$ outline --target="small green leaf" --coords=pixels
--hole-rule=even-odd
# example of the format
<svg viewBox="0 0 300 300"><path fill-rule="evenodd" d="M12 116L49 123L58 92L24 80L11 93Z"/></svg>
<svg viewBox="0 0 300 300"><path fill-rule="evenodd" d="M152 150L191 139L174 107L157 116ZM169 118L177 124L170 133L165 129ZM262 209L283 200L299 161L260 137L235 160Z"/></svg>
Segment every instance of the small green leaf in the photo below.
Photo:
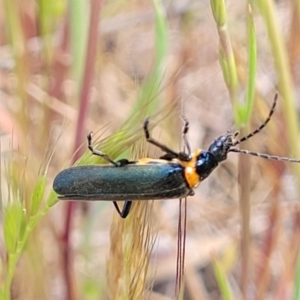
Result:
<svg viewBox="0 0 300 300"><path fill-rule="evenodd" d="M50 194L47 201L47 207L49 208L55 205L58 201L58 195L52 190L50 193Z"/></svg>
<svg viewBox="0 0 300 300"><path fill-rule="evenodd" d="M7 250L10 254L15 252L20 235L20 230L22 222L22 220L24 212L24 208L20 201L14 201L13 203L9 203L3 210L3 218L4 238Z"/></svg>
<svg viewBox="0 0 300 300"><path fill-rule="evenodd" d="M30 214L31 216L35 216L39 209L44 196L46 181L46 177L44 174L43 176L39 178L38 182L36 184L32 193L31 200L31 205Z"/></svg>

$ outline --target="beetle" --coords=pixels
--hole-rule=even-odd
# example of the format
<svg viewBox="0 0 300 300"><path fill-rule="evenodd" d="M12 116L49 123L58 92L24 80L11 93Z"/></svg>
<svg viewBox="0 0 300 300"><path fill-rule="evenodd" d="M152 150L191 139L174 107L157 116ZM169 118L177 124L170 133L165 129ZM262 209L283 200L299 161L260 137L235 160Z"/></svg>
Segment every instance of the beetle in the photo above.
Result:
<svg viewBox="0 0 300 300"><path fill-rule="evenodd" d="M92 141L92 137L90 132L87 137L88 143L88 147L93 155L99 156L108 161L111 165L91 165L75 166L61 171L56 177L53 184L54 191L60 195L59 200L103 200L112 201L119 215L123 218L127 217L131 209L132 201L139 200L174 199L183 198L194 195L194 190L202 181L206 179L217 166L226 159L229 152L233 152L251 155L274 160L293 162L299 163L300 160L286 157L272 156L267 154L235 148L237 145L249 139L261 131L271 119L275 109L278 95L276 94L267 119L255 130L242 138L237 140L238 132L228 132L214 140L207 150L197 149L192 152L187 137L189 126L188 121L184 118L183 139L186 152L177 152L164 145L152 138L149 132L149 119L146 119L143 126L145 137L148 142L161 149L165 154L158 159L144 158L134 161L130 161L126 159L115 161L106 154L93 148ZM124 200L125 202L121 211L116 201L119 200Z"/></svg>

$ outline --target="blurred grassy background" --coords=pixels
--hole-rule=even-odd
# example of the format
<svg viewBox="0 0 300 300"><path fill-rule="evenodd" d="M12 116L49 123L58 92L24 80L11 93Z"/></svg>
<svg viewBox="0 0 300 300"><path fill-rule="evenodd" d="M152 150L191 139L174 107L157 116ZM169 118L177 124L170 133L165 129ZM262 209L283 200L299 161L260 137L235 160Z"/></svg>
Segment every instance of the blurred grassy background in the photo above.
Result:
<svg viewBox="0 0 300 300"><path fill-rule="evenodd" d="M178 200L136 204L128 219L122 221L116 214L111 203L58 203L52 189L53 179L58 172L74 163L87 164L100 162L86 150L86 134L93 130L97 147L114 158L127 157L160 156L159 150L150 148L143 139L142 125L145 118L150 115L155 137L174 149L180 149L182 123L180 116L185 115L190 122L189 138L192 148L207 148L214 139L231 128L237 128L244 135L261 124L267 115L275 94L279 90L279 102L274 116L266 129L242 147L275 155L299 157L298 113L299 107L300 1L293 0L226 1L226 5L221 1L79 1L31 1L1 0L0 5L0 105L1 152L1 226L0 299L174 299L176 263ZM300 239L300 216L299 212L300 170L298 165L264 160L231 153L229 157L196 191L196 196L188 198L185 274L185 291L181 299L299 299L300 273L298 258Z"/></svg>

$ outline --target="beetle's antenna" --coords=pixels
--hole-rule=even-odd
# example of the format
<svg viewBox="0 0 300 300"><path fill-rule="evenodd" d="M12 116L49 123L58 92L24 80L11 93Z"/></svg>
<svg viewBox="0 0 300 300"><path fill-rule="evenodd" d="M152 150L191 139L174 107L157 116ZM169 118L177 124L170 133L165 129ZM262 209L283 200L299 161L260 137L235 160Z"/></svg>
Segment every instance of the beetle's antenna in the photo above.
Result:
<svg viewBox="0 0 300 300"><path fill-rule="evenodd" d="M253 136L260 132L268 123L270 120L275 110L276 105L278 97L278 93L276 93L274 97L273 104L271 108L268 116L266 120L262 123L260 127L259 127L252 132L238 140L234 142L232 146L235 146L249 139ZM234 152L238 152L236 151L231 151Z"/></svg>
<svg viewBox="0 0 300 300"><path fill-rule="evenodd" d="M234 152L239 153L256 156L257 157L259 157L270 160L283 161L295 163L300 163L300 159L285 157L275 156L262 153L260 153L252 151L241 149L236 148L232 148L227 152Z"/></svg>
<svg viewBox="0 0 300 300"><path fill-rule="evenodd" d="M245 154L254 156L259 157L270 160L282 161L296 163L300 163L300 159L270 155L263 153L256 152L242 149L234 148L230 148L227 152L232 152ZM261 125L261 126L246 136L245 136L238 140L233 143L232 146L235 146L247 140L258 133L267 125L271 118L275 110L276 105L278 97L278 93L276 93L274 97L273 104L270 110L269 114L267 118Z"/></svg>

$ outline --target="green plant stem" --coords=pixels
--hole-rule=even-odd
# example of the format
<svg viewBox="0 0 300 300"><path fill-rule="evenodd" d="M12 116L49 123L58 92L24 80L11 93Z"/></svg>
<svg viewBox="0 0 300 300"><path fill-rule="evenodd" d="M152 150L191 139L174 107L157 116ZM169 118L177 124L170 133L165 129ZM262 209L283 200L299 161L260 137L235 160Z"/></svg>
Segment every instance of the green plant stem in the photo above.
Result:
<svg viewBox="0 0 300 300"><path fill-rule="evenodd" d="M222 68L223 76L229 92L234 111L234 117L236 124L240 123L239 121L238 98L237 99L238 91L238 78L235 60L234 54L226 21L226 8L224 0L211 0L211 6L213 14L216 24L218 32L220 45L219 48L219 57L221 68Z"/></svg>
<svg viewBox="0 0 300 300"><path fill-rule="evenodd" d="M16 267L16 265L25 246L29 236L33 230L39 222L48 212L51 206L47 205L36 215L31 217L30 217L26 226L26 228L21 240L18 241L17 245L16 250L14 253L10 253L8 257L8 271L4 285L4 299L2 300L9 300L11 299L10 295L10 291L12 282Z"/></svg>
<svg viewBox="0 0 300 300"><path fill-rule="evenodd" d="M277 18L275 14L274 3L272 0L258 0L257 2L261 10L261 12L265 20L273 53L278 76L278 84L280 92L284 101L282 101L285 120L288 129L287 134L288 143L291 156L296 157L300 157L300 152L298 140L299 132L297 117L297 113L294 105L295 101L294 88L288 61L288 56L286 52L284 40L277 22ZM298 190L298 194L300 194L300 167L296 164L290 164L296 177L298 182L297 186Z"/></svg>
<svg viewBox="0 0 300 300"><path fill-rule="evenodd" d="M18 259L16 253L14 253L8 255L8 270L4 286L4 294L3 292L4 299L2 300L10 300L10 290L13 277L15 270L16 263Z"/></svg>

